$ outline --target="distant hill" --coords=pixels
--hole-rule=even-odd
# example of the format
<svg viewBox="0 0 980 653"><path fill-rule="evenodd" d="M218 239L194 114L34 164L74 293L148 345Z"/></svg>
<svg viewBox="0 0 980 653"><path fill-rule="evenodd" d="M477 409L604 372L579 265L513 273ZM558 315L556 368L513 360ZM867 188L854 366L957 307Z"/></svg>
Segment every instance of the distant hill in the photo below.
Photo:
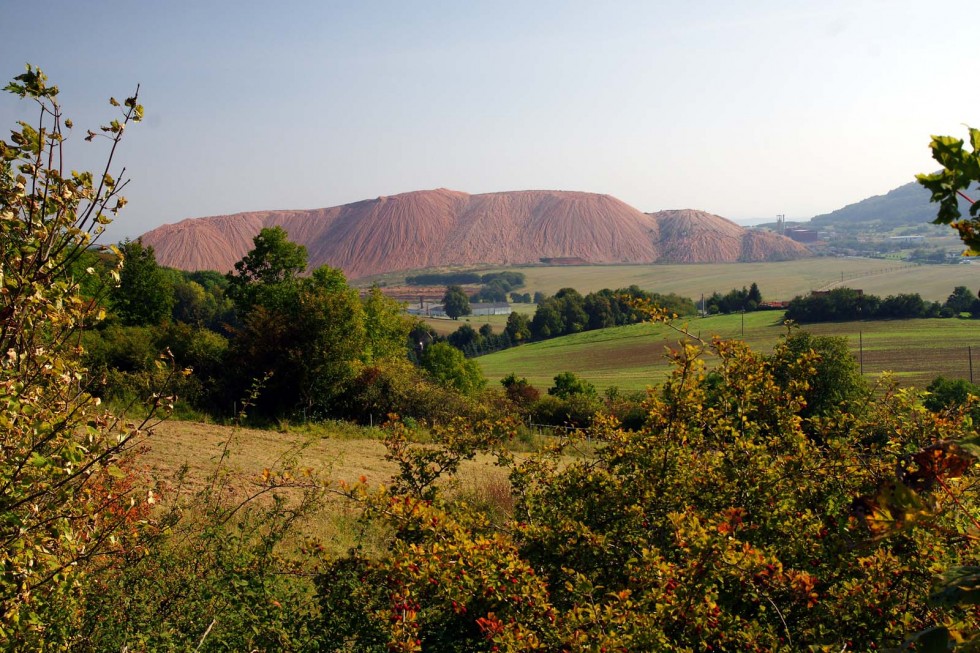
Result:
<svg viewBox="0 0 980 653"><path fill-rule="evenodd" d="M916 182L911 182L881 195L871 197L826 214L816 216L809 222L816 227L824 228L834 226L842 228L868 230L875 228L879 230L888 230L907 225L925 224L934 221L939 206L930 202L930 192ZM961 210L966 211L968 207L966 203L961 201Z"/></svg>
<svg viewBox="0 0 980 653"><path fill-rule="evenodd" d="M536 263L543 258L575 257L590 263L717 262L784 260L809 256L807 248L775 234L747 230L722 217L690 210L645 214L612 196L572 191L519 191L473 195L444 189L408 193L329 208L300 211L269 211L193 219L155 229L142 236L144 244L153 246L162 265L189 270L208 269L227 271L252 247L252 239L263 227L282 226L294 241L307 246L311 267L326 264L340 268L351 278L395 271L452 265Z"/></svg>

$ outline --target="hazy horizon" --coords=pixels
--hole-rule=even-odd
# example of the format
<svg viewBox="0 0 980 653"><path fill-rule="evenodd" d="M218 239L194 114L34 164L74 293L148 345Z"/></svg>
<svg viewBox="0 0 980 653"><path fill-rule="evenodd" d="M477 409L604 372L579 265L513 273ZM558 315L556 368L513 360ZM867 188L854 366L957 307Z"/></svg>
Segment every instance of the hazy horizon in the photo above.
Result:
<svg viewBox="0 0 980 653"><path fill-rule="evenodd" d="M974 4L868 0L788 3L768 0L746 6L718 1L677 4L623 2L600 6L589 2L398 3L181 1L137 4L108 0L81 3L53 0L38 6L11 0L0 7L4 24L15 26L0 44L0 76L9 81L29 62L41 67L62 91L62 104L77 128L66 149L70 167L93 167L101 150L82 142L85 130L111 119L108 96L125 97L139 83L147 121L128 132L117 161L127 168L129 205L107 234L113 241L182 219L257 210L320 208L409 191L445 187L474 194L525 189L578 190L612 195L644 212L692 207L744 223L808 219L908 183L916 173L936 169L927 149L930 134L967 135L963 124L980 124L980 88L972 81ZM34 119L30 106L2 93L0 115L5 131L18 119Z"/></svg>

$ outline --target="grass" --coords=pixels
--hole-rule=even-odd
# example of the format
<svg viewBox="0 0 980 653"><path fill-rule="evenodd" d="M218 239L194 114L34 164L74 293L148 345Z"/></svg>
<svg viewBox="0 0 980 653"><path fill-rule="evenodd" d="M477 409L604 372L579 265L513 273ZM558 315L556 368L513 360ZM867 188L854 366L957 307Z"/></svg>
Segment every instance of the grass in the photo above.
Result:
<svg viewBox="0 0 980 653"><path fill-rule="evenodd" d="M572 287L584 294L604 288L620 288L635 284L646 290L667 293L671 292L696 299L716 291L723 294L731 289L758 283L766 300L787 300L815 289L825 289L842 284L882 296L904 292L917 292L930 301L943 301L956 285L977 286L977 269L970 265L919 265L883 259L820 257L788 262L712 264L542 266L529 266L498 268L492 269L524 272L527 284L520 291L533 293L537 290L549 295L564 287ZM491 271L481 267L481 272Z"/></svg>
<svg viewBox="0 0 980 653"><path fill-rule="evenodd" d="M525 274L527 289L551 294L563 287L572 287L583 293L604 288L617 288L635 284L645 289L665 293L672 292L696 299L716 291L721 293L757 282L766 300L787 300L815 289L825 289L842 284L883 296L905 292L917 292L930 301L943 301L957 285L976 286L977 270L969 265L915 265L883 259L833 258L827 257L788 262L762 263L664 265L625 265L512 268Z"/></svg>
<svg viewBox="0 0 980 653"><path fill-rule="evenodd" d="M175 491L177 476L184 473L183 487L190 491L202 489L217 465L227 442L228 453L227 470L232 476L230 498L243 497L266 469L274 470L292 464L299 468L310 468L321 480L356 482L363 476L369 486L387 485L398 471L397 465L385 458L386 450L380 438L380 431L343 422L329 422L312 425L281 425L280 429L252 429L171 419L157 424L145 443L145 450L138 459L152 478L163 482L163 494ZM366 531L357 518L360 508L350 501L329 496L318 515L304 524L303 533L318 537L330 552L339 554L356 545L373 546L379 538L377 533ZM494 458L481 454L461 465L459 491L467 499L479 501L495 509L506 508L508 495L507 470L496 465ZM529 442L515 442L515 449L530 447Z"/></svg>
<svg viewBox="0 0 980 653"><path fill-rule="evenodd" d="M615 385L625 390L636 390L661 383L673 369L665 357L666 347L675 347L684 336L664 325L641 324L582 333L525 345L477 358L484 373L493 384L511 372L525 377L541 390L551 386L555 375L564 371L574 372L602 389ZM874 376L886 371L894 372L901 383L923 387L939 374L953 378L970 378L970 346L975 351L976 378L980 379L980 322L960 319L922 319L806 325L806 330L818 335L845 336L867 375ZM786 332L782 322L782 311L748 313L744 317L744 337L742 315L717 316L687 320L689 332L706 339L714 336L743 339L756 351L770 351Z"/></svg>

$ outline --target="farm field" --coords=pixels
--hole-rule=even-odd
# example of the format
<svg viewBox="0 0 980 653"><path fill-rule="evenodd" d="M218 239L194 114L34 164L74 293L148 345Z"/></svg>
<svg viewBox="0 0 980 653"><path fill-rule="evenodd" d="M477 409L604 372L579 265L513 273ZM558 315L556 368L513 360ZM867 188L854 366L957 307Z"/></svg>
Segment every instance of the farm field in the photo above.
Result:
<svg viewBox="0 0 980 653"><path fill-rule="evenodd" d="M842 284L881 296L916 291L929 301L943 301L957 284L972 288L980 286L980 268L969 265L916 265L891 260L877 259L824 257L789 262L714 264L658 265L530 266L505 268L526 274L526 285L522 292L540 291L549 295L564 287L572 287L583 294L604 288L620 288L635 284L646 290L663 293L674 293L697 300L702 294L707 295L757 283L765 300L788 300L816 289L828 289Z"/></svg>
<svg viewBox="0 0 980 653"><path fill-rule="evenodd" d="M541 389L551 387L554 375L564 371L571 371L593 383L601 390L613 386L628 390L638 390L662 382L672 369L665 357L666 347L676 346L685 336L664 325L641 324L587 332L520 346L476 359L492 384L512 372L524 377ZM970 378L970 346L974 351L975 380L980 378L980 321L959 319L920 319L807 325L803 328L815 335L845 336L856 358L861 359L864 374L872 378L890 370L901 384L924 387L938 374L954 378ZM786 332L781 311L763 311L744 315L744 338L741 314L677 320L676 325L687 324L690 333L708 339L714 336L743 339L756 351L769 351Z"/></svg>
<svg viewBox="0 0 980 653"><path fill-rule="evenodd" d="M275 469L293 462L297 468L310 468L321 480L356 482L362 475L370 486L386 485L398 472L397 464L386 459L380 431L342 423L318 425L313 433L303 433L301 427L282 431L231 427L215 424L170 419L156 425L145 442L145 450L139 459L155 479L164 481L164 496L183 466L187 466L183 486L192 491L202 488L215 468L225 444L229 442L227 468L232 477L229 489L242 496L253 491L252 483L268 468ZM306 532L317 535L334 553L341 554L355 544L371 544L371 540L354 542L359 529L353 524L359 509L346 500L328 497L322 516L303 527ZM506 484L506 470L495 465L493 458L479 453L474 460L464 462L459 473L459 491L478 495Z"/></svg>

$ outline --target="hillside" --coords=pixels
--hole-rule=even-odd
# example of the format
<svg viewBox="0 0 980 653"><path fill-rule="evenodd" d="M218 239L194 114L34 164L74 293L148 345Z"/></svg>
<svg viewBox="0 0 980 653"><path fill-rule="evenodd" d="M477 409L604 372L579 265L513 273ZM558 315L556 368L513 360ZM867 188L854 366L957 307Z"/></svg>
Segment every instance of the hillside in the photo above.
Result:
<svg viewBox="0 0 980 653"><path fill-rule="evenodd" d="M394 271L453 265L537 263L541 258L576 257L591 263L719 262L783 260L810 256L804 247L774 234L748 231L719 216L688 210L645 214L609 195L564 191L520 191L472 195L444 189L408 193L329 208L300 211L265 211L187 220L155 229L142 236L144 244L154 247L160 264L185 270L210 269L227 271L252 247L252 238L263 227L282 226L293 240L307 246L311 267L327 264L342 269L351 278Z"/></svg>
<svg viewBox="0 0 980 653"><path fill-rule="evenodd" d="M937 205L930 203L930 192L916 182L911 182L892 190L883 195L873 196L831 212L813 217L810 222L814 227L826 228L832 226L840 229L868 231L887 231L904 225L925 225L936 219ZM961 201L961 210L966 213L968 206L965 201Z"/></svg>
<svg viewBox="0 0 980 653"><path fill-rule="evenodd" d="M724 218L701 211L686 209L665 211L649 214L658 223L660 262L679 263L714 263L780 261L796 259L807 254L806 250L796 242L766 230L747 230Z"/></svg>
<svg viewBox="0 0 980 653"><path fill-rule="evenodd" d="M665 354L667 347L676 348L682 336L661 324L645 323L583 332L522 345L475 358L492 385L512 372L543 391L552 385L554 376L562 372L571 371L603 390L611 386L630 391L661 383L675 369ZM962 379L970 379L970 347L976 350L977 332L975 320L943 319L910 319L811 324L805 330L815 335L845 337L855 358L860 360L869 379L890 370L899 384L925 387L938 375ZM715 336L744 340L756 351L769 352L786 333L782 311L761 311L752 313L693 318L677 321L705 340ZM717 358L708 357L708 366L716 364Z"/></svg>

